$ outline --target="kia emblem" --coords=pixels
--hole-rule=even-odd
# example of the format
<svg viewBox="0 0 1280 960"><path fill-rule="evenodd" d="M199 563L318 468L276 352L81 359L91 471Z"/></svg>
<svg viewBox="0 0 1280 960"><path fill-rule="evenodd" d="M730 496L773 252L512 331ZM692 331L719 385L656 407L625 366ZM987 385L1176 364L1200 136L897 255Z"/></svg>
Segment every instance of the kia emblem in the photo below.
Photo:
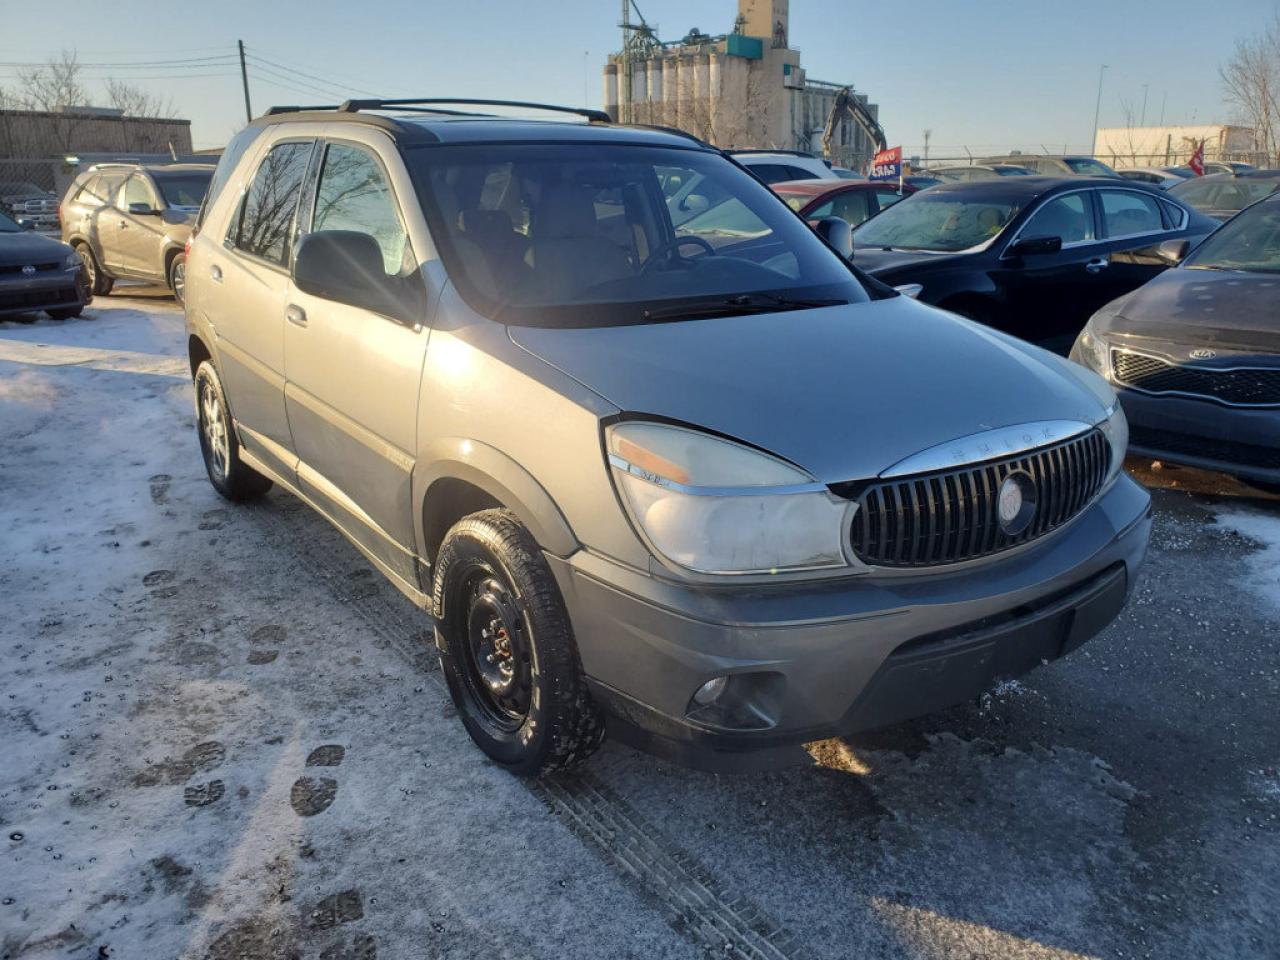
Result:
<svg viewBox="0 0 1280 960"><path fill-rule="evenodd" d="M1189 354L1190 359L1197 360L1209 360L1218 356L1214 350L1205 348L1192 350Z"/></svg>

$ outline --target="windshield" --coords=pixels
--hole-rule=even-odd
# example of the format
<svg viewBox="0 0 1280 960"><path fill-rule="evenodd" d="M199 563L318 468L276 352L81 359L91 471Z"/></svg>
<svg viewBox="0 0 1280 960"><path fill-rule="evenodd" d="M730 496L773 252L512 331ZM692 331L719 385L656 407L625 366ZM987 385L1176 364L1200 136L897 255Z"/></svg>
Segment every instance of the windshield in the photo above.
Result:
<svg viewBox="0 0 1280 960"><path fill-rule="evenodd" d="M1067 157L1064 162L1077 174L1081 175L1107 177L1116 177L1117 175L1113 169L1104 163L1091 158Z"/></svg>
<svg viewBox="0 0 1280 960"><path fill-rule="evenodd" d="M167 206L182 207L199 207L210 182L212 174L212 170L207 172L185 173L153 174L153 178L160 190Z"/></svg>
<svg viewBox="0 0 1280 960"><path fill-rule="evenodd" d="M452 278L472 307L504 323L552 326L592 326L679 318L682 305L704 310L717 303L725 313L758 311L765 300L750 295L767 294L769 303L798 309L799 301L863 301L869 299L855 273L755 178L717 154L699 150L617 144L487 143L419 148L407 153L423 206Z"/></svg>
<svg viewBox="0 0 1280 960"><path fill-rule="evenodd" d="M1013 200L969 194L963 196L955 192L924 191L913 195L890 207L854 230L855 248L885 248L947 252L964 250L987 242L999 234L1018 213L1019 205Z"/></svg>
<svg viewBox="0 0 1280 960"><path fill-rule="evenodd" d="M0 211L0 232L20 232L21 229L17 223L4 213Z"/></svg>
<svg viewBox="0 0 1280 960"><path fill-rule="evenodd" d="M1271 194L1280 184L1280 180L1223 176L1191 180L1175 185L1169 193L1198 210L1237 211Z"/></svg>
<svg viewBox="0 0 1280 960"><path fill-rule="evenodd" d="M1272 201L1254 207L1238 215L1209 236L1185 261L1186 267L1193 269L1235 270L1268 273L1280 273L1280 204Z"/></svg>

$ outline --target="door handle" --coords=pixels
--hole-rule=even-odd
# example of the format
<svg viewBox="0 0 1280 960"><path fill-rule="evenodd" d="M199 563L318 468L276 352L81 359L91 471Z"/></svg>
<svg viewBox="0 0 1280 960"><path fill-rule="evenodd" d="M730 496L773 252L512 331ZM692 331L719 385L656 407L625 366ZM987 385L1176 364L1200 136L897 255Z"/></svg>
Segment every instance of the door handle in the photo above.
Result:
<svg viewBox="0 0 1280 960"><path fill-rule="evenodd" d="M1105 257L1100 257L1089 261L1085 266L1086 271L1092 274L1097 274L1109 266L1109 258Z"/></svg>
<svg viewBox="0 0 1280 960"><path fill-rule="evenodd" d="M210 274L212 281L221 283L223 275L220 265L215 264L210 267Z"/></svg>
<svg viewBox="0 0 1280 960"><path fill-rule="evenodd" d="M290 303L286 308L285 314L286 318L289 322L304 328L307 324L307 318L304 310L300 307Z"/></svg>

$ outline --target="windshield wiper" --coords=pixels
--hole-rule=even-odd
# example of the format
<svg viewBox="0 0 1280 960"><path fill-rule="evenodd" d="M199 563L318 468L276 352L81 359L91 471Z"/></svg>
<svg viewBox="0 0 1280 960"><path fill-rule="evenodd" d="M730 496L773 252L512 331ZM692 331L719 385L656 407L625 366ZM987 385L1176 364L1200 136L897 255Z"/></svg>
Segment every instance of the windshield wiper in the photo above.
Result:
<svg viewBox="0 0 1280 960"><path fill-rule="evenodd" d="M834 298L830 299L798 298L765 293L752 293L731 296L718 300L681 304L643 311L642 316L644 321L705 318L820 308L848 304L847 300Z"/></svg>

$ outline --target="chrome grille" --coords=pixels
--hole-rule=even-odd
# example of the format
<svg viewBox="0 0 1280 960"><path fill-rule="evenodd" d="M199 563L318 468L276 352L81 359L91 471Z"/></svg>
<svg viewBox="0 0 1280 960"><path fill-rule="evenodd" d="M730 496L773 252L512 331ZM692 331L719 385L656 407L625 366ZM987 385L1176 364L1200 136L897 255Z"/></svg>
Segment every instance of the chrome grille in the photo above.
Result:
<svg viewBox="0 0 1280 960"><path fill-rule="evenodd" d="M947 470L874 482L861 491L851 529L851 547L860 560L871 565L894 567L921 567L952 563L991 555L1040 537L1076 516L1099 492L1110 468L1111 446L1100 430L1094 429L1068 440L996 460ZM1013 537L1002 531L997 514L998 491L1005 477L1015 471L1024 471L1036 490L1036 512L1027 528Z"/></svg>
<svg viewBox="0 0 1280 960"><path fill-rule="evenodd" d="M1263 406L1280 405L1280 367L1247 367L1225 368L1174 364L1155 357L1113 348L1111 354L1114 377L1121 384L1153 394L1183 394L1240 406Z"/></svg>

